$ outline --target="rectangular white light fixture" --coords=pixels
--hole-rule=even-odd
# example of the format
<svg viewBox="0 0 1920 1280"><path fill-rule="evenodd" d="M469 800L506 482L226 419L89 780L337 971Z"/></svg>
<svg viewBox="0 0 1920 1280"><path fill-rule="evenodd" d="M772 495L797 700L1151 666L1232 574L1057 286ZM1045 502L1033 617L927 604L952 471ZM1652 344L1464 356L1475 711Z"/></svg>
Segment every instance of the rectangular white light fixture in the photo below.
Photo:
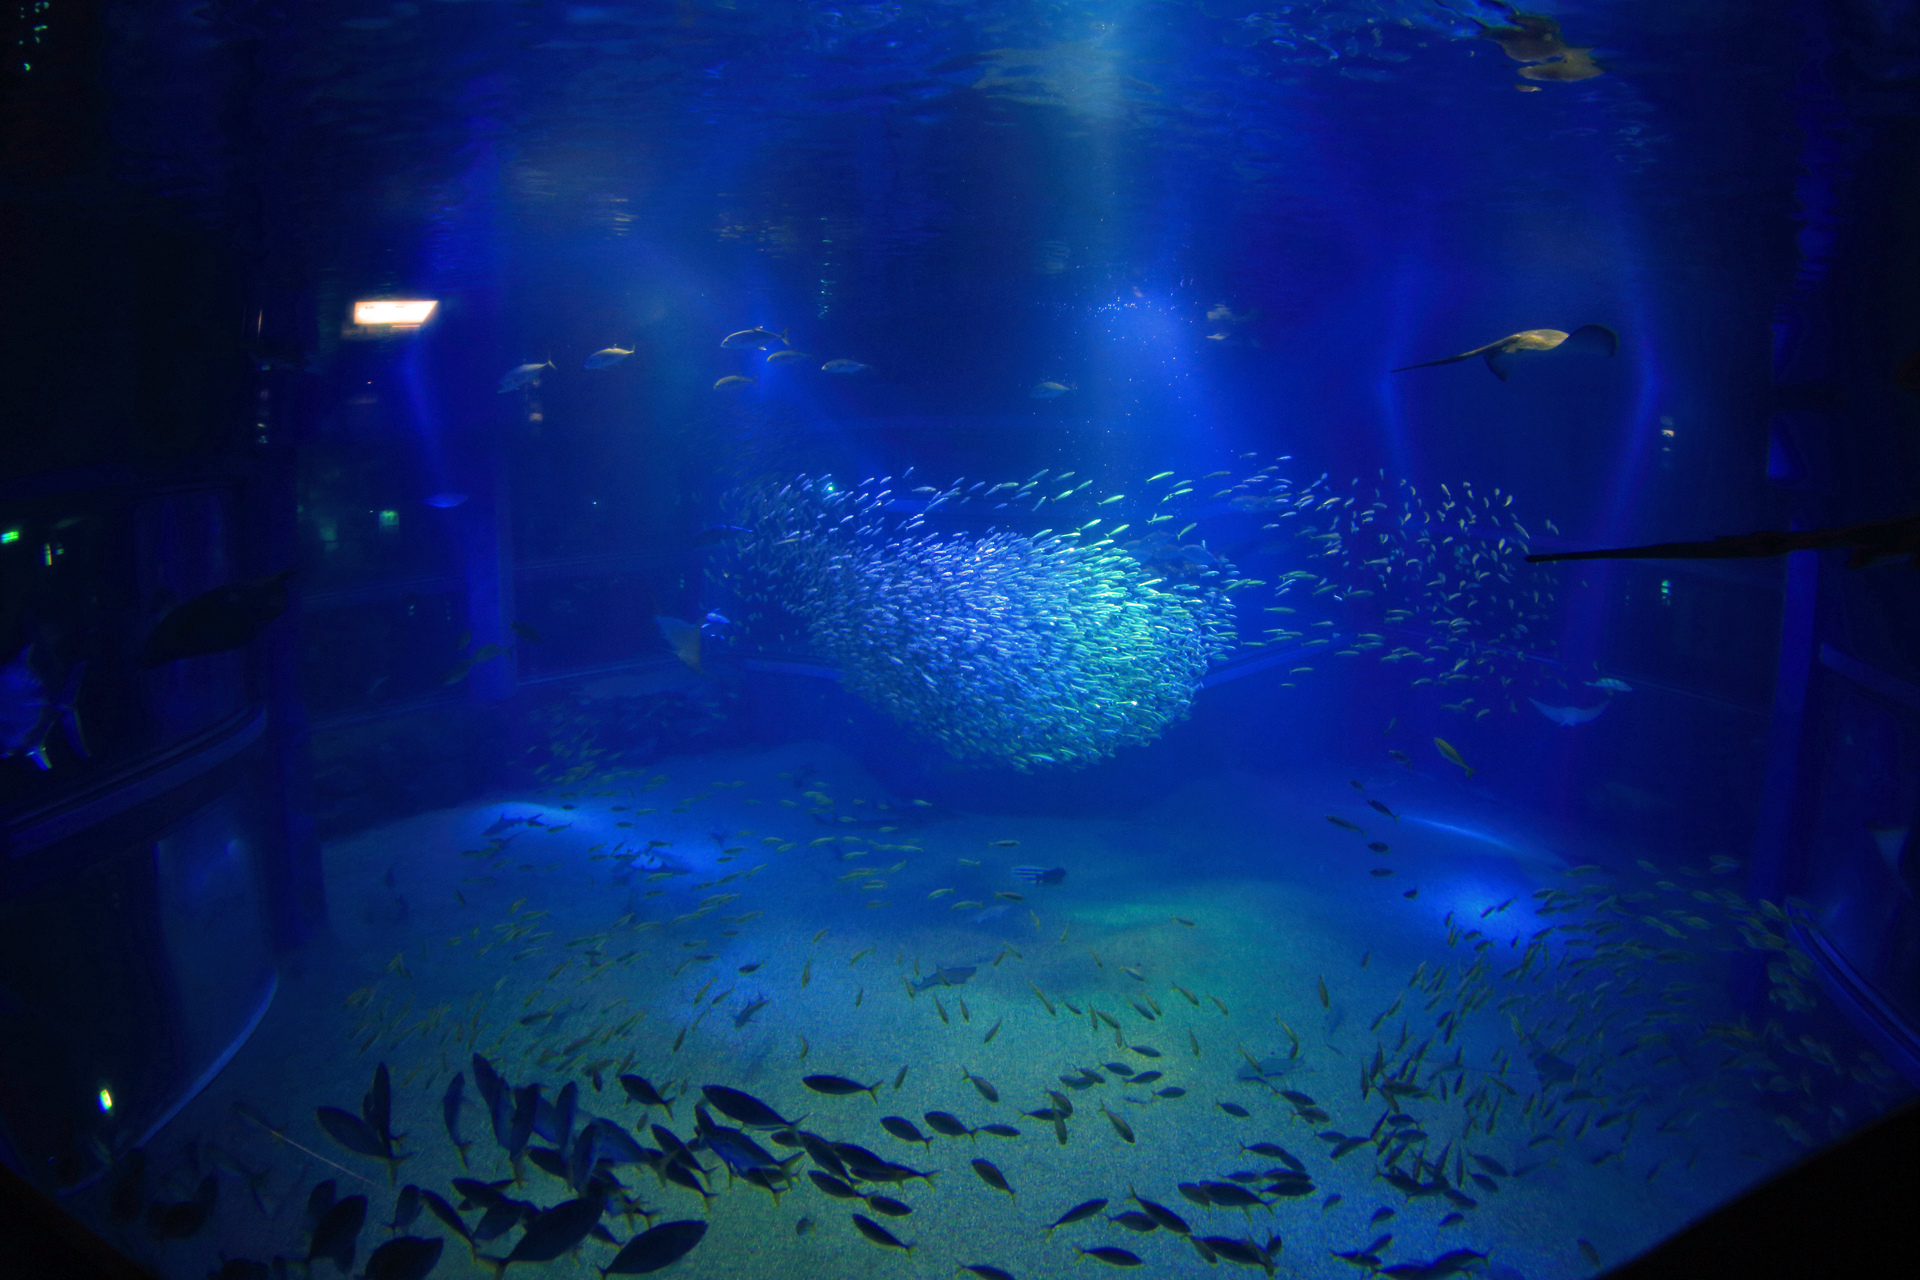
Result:
<svg viewBox="0 0 1920 1280"><path fill-rule="evenodd" d="M365 300L354 303L353 322L358 325L399 326L417 326L425 322L438 305L435 300Z"/></svg>

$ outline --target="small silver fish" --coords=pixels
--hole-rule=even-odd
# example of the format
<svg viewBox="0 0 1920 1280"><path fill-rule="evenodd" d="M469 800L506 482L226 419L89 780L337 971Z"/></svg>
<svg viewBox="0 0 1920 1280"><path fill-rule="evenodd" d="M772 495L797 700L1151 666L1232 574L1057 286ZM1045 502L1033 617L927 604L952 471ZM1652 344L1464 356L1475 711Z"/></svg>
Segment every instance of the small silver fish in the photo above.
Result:
<svg viewBox="0 0 1920 1280"><path fill-rule="evenodd" d="M538 384L542 371L557 367L550 361L539 363L528 363L517 366L507 372L500 380L498 392L505 393Z"/></svg>
<svg viewBox="0 0 1920 1280"><path fill-rule="evenodd" d="M584 361L583 368L589 370L603 369L619 363L634 354L634 350L609 347L592 353Z"/></svg>
<svg viewBox="0 0 1920 1280"><path fill-rule="evenodd" d="M786 343L788 330L775 333L760 326L728 334L719 345L726 349L762 348L778 343Z"/></svg>
<svg viewBox="0 0 1920 1280"><path fill-rule="evenodd" d="M823 372L844 375L854 374L866 371L872 366L850 359L836 359L825 362L821 367Z"/></svg>

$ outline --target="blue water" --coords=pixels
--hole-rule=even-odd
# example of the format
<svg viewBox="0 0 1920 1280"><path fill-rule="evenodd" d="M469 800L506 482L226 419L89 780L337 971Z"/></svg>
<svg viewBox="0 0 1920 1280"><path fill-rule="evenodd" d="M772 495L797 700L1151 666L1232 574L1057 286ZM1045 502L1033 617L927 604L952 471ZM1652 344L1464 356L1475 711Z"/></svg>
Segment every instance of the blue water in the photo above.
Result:
<svg viewBox="0 0 1920 1280"><path fill-rule="evenodd" d="M429 0L277 15L217 7L161 34L188 67L227 67L254 123L242 180L194 144L205 107L185 74L126 56L116 134L129 170L209 207L256 183L262 266L309 323L297 350L253 354L304 389L298 514L302 708L312 721L309 813L323 840L325 924L279 956L270 1007L213 1081L148 1141L137 1181L120 1149L71 1203L110 1239L170 1278L307 1256L332 1197L367 1197L352 1273L394 1235L445 1241L434 1276L482 1275L566 1200L606 1196L599 1234L507 1272L590 1276L651 1221L709 1224L671 1275L945 1275L976 1265L1034 1280L1133 1257L1160 1273L1200 1275L1212 1259L1300 1275L1586 1276L1618 1263L1893 1106L1908 1088L1823 992L1802 930L1845 914L1756 879L1785 574L1778 560L1529 565L1529 554L1738 533L1780 523L1756 426L1770 411L1769 329L1783 288L1822 269L1795 114L1810 110L1787 8L1580 3L1529 16L1483 0L1327 0L1317 3L451 3ZM708 1198L600 1138L605 1179L568 1178L561 1134L511 1137L480 1100L476 1059L657 1149L654 1123L693 1143L702 1085L744 1089L808 1131L934 1176L846 1179L911 1206L902 1217L825 1193L798 1136L752 1134L785 1168L750 1186L701 1143ZM319 1107L372 1117L376 1071L391 1083L393 1165L319 1127ZM878 1122L939 1112L1020 1131L904 1142ZM417 331L351 325L359 298L436 299ZM1213 1247L1117 1221L1134 1195L1171 1209ZM618 1077L639 1074L674 1100L672 1117L632 1100ZM202 1223L162 1240L165 1206L212 1201ZM1417 366L1540 330L1508 358ZM523 1206L513 1225L470 1243L498 1193ZM847 1076L874 1096L814 1091L814 1074ZM408 1186L448 1205L394 1220ZM441 1103L456 1073L466 1098L450 1135ZM181 893L228 864L180 862ZM1047 1234L1064 1210L1096 1198L1101 1212Z"/></svg>

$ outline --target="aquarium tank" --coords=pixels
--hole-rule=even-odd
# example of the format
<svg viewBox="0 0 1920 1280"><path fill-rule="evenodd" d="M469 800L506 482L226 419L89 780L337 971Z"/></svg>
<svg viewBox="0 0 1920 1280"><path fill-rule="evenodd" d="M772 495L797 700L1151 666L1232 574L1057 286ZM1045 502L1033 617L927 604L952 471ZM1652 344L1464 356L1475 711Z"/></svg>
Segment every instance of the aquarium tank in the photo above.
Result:
<svg viewBox="0 0 1920 1280"><path fill-rule="evenodd" d="M1568 1280L1613 1270L1905 1107L1920 1082L1920 855L1920 12L1907 0L335 0L10 0L0 8L0 329L12 386L0 446L0 1173L16 1193L151 1278L1060 1277L1145 1266L1143 1274Z"/></svg>

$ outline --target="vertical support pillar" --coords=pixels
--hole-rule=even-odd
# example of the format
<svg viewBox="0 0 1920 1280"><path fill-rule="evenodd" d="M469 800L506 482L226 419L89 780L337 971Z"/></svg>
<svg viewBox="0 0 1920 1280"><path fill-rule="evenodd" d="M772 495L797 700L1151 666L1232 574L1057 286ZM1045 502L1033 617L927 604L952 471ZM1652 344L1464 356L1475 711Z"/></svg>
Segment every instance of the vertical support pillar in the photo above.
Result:
<svg viewBox="0 0 1920 1280"><path fill-rule="evenodd" d="M262 851L262 887L272 945L281 952L299 946L326 922L327 909L320 843L312 816L310 725L302 696L301 579L297 574L288 584L288 610L265 633L262 660L267 718L266 777L261 780L269 847ZM313 417L312 378L295 370L261 367L256 372L250 446L255 458L248 506L257 558L250 569L260 576L300 565L297 470L300 444ZM269 338L296 350L305 345L297 331L312 324L312 297L274 299L255 314L255 343L262 347Z"/></svg>
<svg viewBox="0 0 1920 1280"><path fill-rule="evenodd" d="M1805 833L1809 801L1804 773L1805 721L1814 660L1821 552L1803 551L1789 554L1783 602L1782 632L1776 675L1767 765L1758 825L1750 862L1747 888L1751 897L1777 902L1798 888L1804 871ZM1743 1008L1755 1009L1765 989L1764 956L1747 953L1735 964L1734 997Z"/></svg>

